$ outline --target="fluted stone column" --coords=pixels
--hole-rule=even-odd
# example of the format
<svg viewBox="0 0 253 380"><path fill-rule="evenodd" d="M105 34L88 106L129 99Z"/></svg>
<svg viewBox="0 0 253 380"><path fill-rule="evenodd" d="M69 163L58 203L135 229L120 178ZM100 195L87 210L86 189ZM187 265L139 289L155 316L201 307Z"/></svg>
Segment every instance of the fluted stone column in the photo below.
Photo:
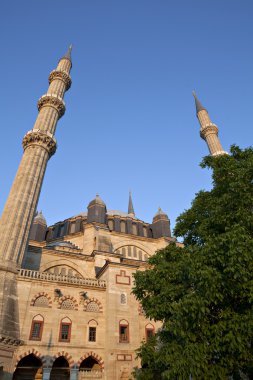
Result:
<svg viewBox="0 0 253 380"><path fill-rule="evenodd" d="M56 70L52 71L49 77L49 87L47 93L40 98L38 102L38 107L39 113L33 129L26 134L23 140L23 145L24 153L3 212L0 222L0 343L4 345L9 344L16 345L20 344L17 291L16 286L16 278L17 270L20 266L28 241L29 233L39 197L48 160L56 152L56 141L54 137L57 122L65 111L65 104L63 99L65 91L68 90L71 84L71 79L69 74L72 66L71 59L71 46L67 53L59 62ZM0 362L1 360L1 345L0 347Z"/></svg>
<svg viewBox="0 0 253 380"><path fill-rule="evenodd" d="M209 151L212 156L227 154L223 149L219 139L218 136L218 127L214 124L212 123L208 113L206 109L204 108L198 99L194 91L193 93L195 100L197 118L198 118L200 125L200 136L206 141Z"/></svg>

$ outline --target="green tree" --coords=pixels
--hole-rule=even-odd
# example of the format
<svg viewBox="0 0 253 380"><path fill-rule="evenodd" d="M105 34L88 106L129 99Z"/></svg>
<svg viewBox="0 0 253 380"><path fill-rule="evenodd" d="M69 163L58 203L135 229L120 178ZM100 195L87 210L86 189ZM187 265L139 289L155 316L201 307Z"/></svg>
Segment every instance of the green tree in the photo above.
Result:
<svg viewBox="0 0 253 380"><path fill-rule="evenodd" d="M135 377L140 380L163 379L181 380L220 379L253 379L253 366L252 343L253 319L252 305L253 297L253 148L242 150L235 146L231 146L231 155L204 158L201 167L212 169L213 187L211 191L200 191L193 200L191 208L178 216L174 236L183 238L184 247L179 247L173 242L149 259L150 269L135 274L135 287L133 292L142 305L145 313L149 318L162 321L163 325L154 338L141 346L137 353L142 362L142 369L136 370Z"/></svg>

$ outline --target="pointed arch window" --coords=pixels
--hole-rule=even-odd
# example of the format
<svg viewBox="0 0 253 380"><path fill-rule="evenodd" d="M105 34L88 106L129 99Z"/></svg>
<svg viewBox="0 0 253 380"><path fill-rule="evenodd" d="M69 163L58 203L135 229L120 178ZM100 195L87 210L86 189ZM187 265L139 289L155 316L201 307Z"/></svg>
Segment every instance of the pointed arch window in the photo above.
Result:
<svg viewBox="0 0 253 380"><path fill-rule="evenodd" d="M89 328L88 333L88 341L91 342L96 342L97 338L97 328L98 324L97 321L94 320L90 320L88 323Z"/></svg>
<svg viewBox="0 0 253 380"><path fill-rule="evenodd" d="M44 318L39 314L40 315L37 315L33 318L30 332L30 336L29 339L31 340L35 340L40 341L42 337L42 334L44 322Z"/></svg>
<svg viewBox="0 0 253 380"><path fill-rule="evenodd" d="M71 329L72 323L70 319L66 317L62 319L60 324L59 341L64 342L70 342L71 334Z"/></svg>

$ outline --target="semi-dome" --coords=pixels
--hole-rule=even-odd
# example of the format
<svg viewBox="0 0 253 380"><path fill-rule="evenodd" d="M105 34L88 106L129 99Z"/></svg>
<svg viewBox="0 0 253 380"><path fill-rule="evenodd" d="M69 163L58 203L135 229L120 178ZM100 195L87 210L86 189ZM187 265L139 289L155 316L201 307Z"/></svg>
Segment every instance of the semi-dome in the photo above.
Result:
<svg viewBox="0 0 253 380"><path fill-rule="evenodd" d="M75 249L77 248L74 244L69 241L62 241L60 242L54 242L49 244L48 247L61 247Z"/></svg>
<svg viewBox="0 0 253 380"><path fill-rule="evenodd" d="M104 202L100 197L99 194L96 194L95 200L94 198L90 203L89 202L88 208L91 206L96 205L100 205L105 207L106 206Z"/></svg>

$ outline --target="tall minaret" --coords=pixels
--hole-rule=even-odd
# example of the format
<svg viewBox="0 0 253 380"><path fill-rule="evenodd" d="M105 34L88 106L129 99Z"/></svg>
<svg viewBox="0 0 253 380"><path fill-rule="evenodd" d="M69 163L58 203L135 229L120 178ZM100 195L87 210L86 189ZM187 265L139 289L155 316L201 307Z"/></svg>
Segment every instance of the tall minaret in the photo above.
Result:
<svg viewBox="0 0 253 380"><path fill-rule="evenodd" d="M56 141L54 137L57 122L65 112L65 104L63 100L64 94L71 86L71 78L69 74L72 66L71 59L71 45L65 55L61 58L56 69L51 72L49 76L49 87L47 93L40 98L38 102L38 109L39 113L33 129L26 134L23 139L23 147L24 151L22 159L15 178L0 221L0 336L12 339L18 341L19 337L19 329L17 299L16 288L16 278L17 270L20 266L27 245L29 233L37 205L47 164L48 160L56 152Z"/></svg>
<svg viewBox="0 0 253 380"><path fill-rule="evenodd" d="M214 124L212 123L208 113L207 111L202 105L198 99L195 92L193 92L193 95L195 99L196 111L197 117L199 121L200 125L200 135L206 142L208 146L210 154L213 156L227 154L223 149L219 140L218 135L218 127Z"/></svg>

